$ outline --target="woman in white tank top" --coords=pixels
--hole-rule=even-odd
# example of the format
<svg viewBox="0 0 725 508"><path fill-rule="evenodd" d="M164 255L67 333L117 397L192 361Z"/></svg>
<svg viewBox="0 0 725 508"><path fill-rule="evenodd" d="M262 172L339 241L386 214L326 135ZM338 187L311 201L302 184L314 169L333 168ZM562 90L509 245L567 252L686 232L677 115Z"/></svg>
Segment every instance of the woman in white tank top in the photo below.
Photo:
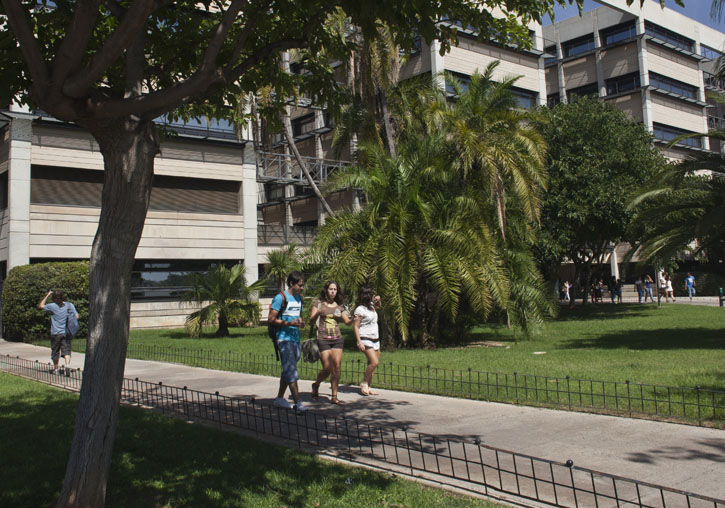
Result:
<svg viewBox="0 0 725 508"><path fill-rule="evenodd" d="M354 320L353 329L358 348L366 355L367 363L363 381L361 384L361 393L364 395L377 395L377 393L370 388L374 372L379 363L380 351L380 344L379 333L376 310L381 307L380 297L375 295L373 291L370 287L363 287L359 289L354 316Z"/></svg>

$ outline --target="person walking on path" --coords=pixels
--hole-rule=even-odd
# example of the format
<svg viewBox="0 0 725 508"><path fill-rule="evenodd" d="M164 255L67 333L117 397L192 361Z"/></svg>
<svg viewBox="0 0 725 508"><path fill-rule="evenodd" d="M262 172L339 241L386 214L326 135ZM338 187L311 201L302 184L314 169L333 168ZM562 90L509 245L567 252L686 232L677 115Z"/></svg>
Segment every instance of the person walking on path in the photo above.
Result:
<svg viewBox="0 0 725 508"><path fill-rule="evenodd" d="M571 301L570 296L570 290L572 286L572 284L567 280L566 280L563 285L564 295L564 300L568 303Z"/></svg>
<svg viewBox="0 0 725 508"><path fill-rule="evenodd" d="M50 343L51 341L51 358L53 362L53 374L59 374L59 359L62 354L64 361L63 372L66 376L70 376L71 349L72 336L67 329L68 316L73 315L77 321L79 316L73 303L65 301L65 293L62 291L56 291L50 290L38 304L39 309L51 314ZM49 297L52 297L52 303L45 303Z"/></svg>
<svg viewBox="0 0 725 508"><path fill-rule="evenodd" d="M696 291L695 286L696 288L696 283L695 278L689 271L685 280L685 288L688 294L690 302L691 300L692 302L695 295Z"/></svg>
<svg viewBox="0 0 725 508"><path fill-rule="evenodd" d="M618 279L617 278L615 288L616 286L617 304L621 304L623 301L622 297L623 291L623 282L620 280L622 279Z"/></svg>
<svg viewBox="0 0 725 508"><path fill-rule="evenodd" d="M353 324L353 321L343 307L344 299L341 289L336 281L328 281L324 286L320 296L320 300L315 302L311 310L310 319L311 324L319 317L320 323L317 329L317 343L323 368L318 374L316 380L312 385L312 400L318 400L320 384L329 376L331 387L331 397L330 402L337 405L345 405L342 401L338 399L338 389L341 372L341 364L344 342L339 326L340 320L349 326Z"/></svg>
<svg viewBox="0 0 725 508"><path fill-rule="evenodd" d="M273 299L268 317L268 322L277 326L276 335L276 341L279 352L282 369L277 396L272 405L288 409L293 407L285 398L285 393L288 386L294 402L294 408L299 411L303 411L307 409L299 399L297 363L301 355L300 330L304 325L302 318L302 299L301 294L304 289L305 281L304 277L299 271L293 271L288 275L287 280L288 289L282 293L277 294Z"/></svg>
<svg viewBox="0 0 725 508"><path fill-rule="evenodd" d="M381 306L380 296L375 295L370 287L365 286L359 289L354 316L354 322L353 329L358 348L367 356L367 365L361 385L361 395L378 395L371 388L373 374L379 363L380 351L380 343L377 311Z"/></svg>
<svg viewBox="0 0 725 508"><path fill-rule="evenodd" d="M645 278L644 282L645 286L645 296L644 300L646 304L647 300L648 295L651 303L654 303L652 288L654 281L648 274Z"/></svg>
<svg viewBox="0 0 725 508"><path fill-rule="evenodd" d="M665 283L666 299L669 303L669 299L672 298L672 302L674 303L676 301L674 295L673 287L672 283L671 276L667 275L665 279Z"/></svg>

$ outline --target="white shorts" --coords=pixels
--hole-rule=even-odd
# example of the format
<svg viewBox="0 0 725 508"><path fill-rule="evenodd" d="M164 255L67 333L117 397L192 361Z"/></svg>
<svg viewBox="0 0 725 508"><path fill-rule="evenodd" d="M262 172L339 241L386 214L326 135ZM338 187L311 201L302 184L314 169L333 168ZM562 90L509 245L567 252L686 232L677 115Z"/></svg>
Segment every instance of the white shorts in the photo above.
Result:
<svg viewBox="0 0 725 508"><path fill-rule="evenodd" d="M376 351L380 350L380 340L372 340L365 338L361 338L361 342L365 347L367 349L372 349Z"/></svg>

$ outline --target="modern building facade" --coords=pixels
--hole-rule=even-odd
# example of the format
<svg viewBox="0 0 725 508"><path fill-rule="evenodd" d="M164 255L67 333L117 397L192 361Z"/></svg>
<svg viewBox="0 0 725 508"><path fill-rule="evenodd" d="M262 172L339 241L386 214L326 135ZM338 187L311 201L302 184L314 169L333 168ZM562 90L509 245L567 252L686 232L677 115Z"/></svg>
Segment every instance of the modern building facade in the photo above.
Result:
<svg viewBox="0 0 725 508"><path fill-rule="evenodd" d="M724 46L725 35L650 1L627 7L625 0L600 0L601 8L549 26L530 25L533 48L524 50L505 43L482 43L461 29L459 45L442 57L437 43L420 43L412 52L400 78L447 71L464 80L493 61L499 61L495 76L520 76L515 87L519 107L528 108L569 100L573 95L595 95L618 106L652 132L666 155L677 160L694 150L720 150L707 136L708 128L725 126L725 113L705 93L725 88L713 78L713 63ZM268 153L255 152L247 134L240 141L230 125L201 123L194 125L172 125L156 159L154 186L143 235L137 251L132 296L132 328L179 326L188 312L177 303L189 273L205 271L210 264L246 262L248 280L257 280L269 250L291 243L308 244L325 216L283 138L279 135ZM0 278L13 266L45 261L88 259L98 220L103 172L102 156L92 137L80 128L12 106L0 112ZM350 150L335 158L331 149L331 122L324 109L307 106L292 110L292 129L297 145L315 180L320 183L353 157ZM353 191L332 195L329 200L333 209L360 206ZM667 143L684 132L702 134L670 148Z"/></svg>
<svg viewBox="0 0 725 508"><path fill-rule="evenodd" d="M547 103L551 106L575 95L600 97L625 111L633 120L643 123L654 136L663 152L670 158L681 159L691 150L720 149L719 145L711 147L707 133L709 128L722 125L722 108L706 96L708 90L722 90L722 84L715 81L713 74L714 61L720 56L725 40L724 34L651 1L627 6L625 0L601 0L602 6L582 15L544 27L543 36L547 41L545 61ZM672 148L665 146L679 135L697 133L703 136L685 139Z"/></svg>

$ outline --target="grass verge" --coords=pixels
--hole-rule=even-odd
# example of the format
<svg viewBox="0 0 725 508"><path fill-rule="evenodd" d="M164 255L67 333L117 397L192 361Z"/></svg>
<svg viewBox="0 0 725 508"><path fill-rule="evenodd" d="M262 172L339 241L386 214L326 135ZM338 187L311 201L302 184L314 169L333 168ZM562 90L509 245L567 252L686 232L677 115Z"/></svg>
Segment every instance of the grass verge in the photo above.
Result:
<svg viewBox="0 0 725 508"><path fill-rule="evenodd" d="M106 501L106 507L188 507L223 508L260 507L264 508L299 507L494 507L498 504L457 495L398 478L393 475L328 463L299 451L253 440L239 435L181 421L136 408L121 407ZM0 506L11 508L51 506L59 494L70 446L78 395L6 374L0 372L0 410L4 440L0 440L0 475L3 479L3 487L0 491Z"/></svg>

